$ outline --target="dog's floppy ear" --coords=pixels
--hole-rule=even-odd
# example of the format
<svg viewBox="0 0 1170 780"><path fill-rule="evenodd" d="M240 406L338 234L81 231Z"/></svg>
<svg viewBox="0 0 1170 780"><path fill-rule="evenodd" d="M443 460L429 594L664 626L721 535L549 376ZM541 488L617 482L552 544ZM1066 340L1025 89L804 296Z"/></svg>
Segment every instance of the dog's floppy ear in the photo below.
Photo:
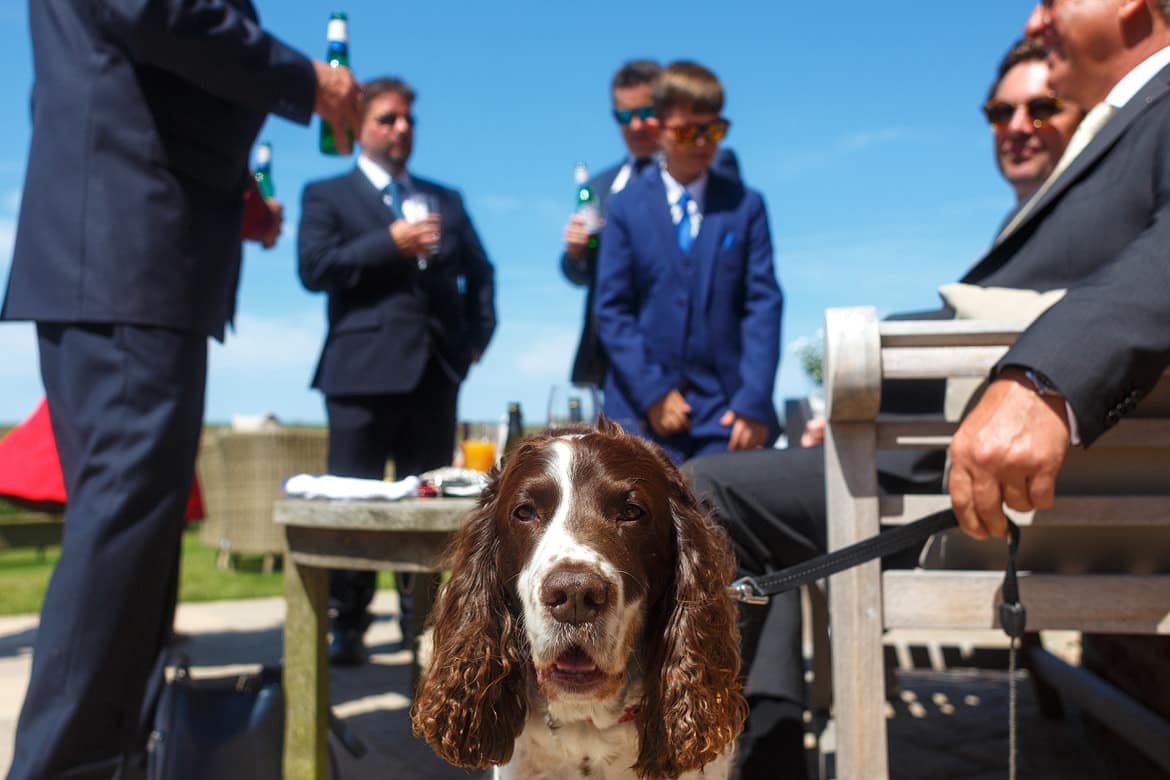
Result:
<svg viewBox="0 0 1170 780"><path fill-rule="evenodd" d="M517 619L509 609L506 591L498 575L497 552L499 545L495 521L500 473L498 466L489 475L488 485L448 550L448 564L453 576L440 593L431 618L433 622L433 654L416 692L411 714L413 735L423 737L438 754L452 765L477 769L508 762L527 714L524 680L525 657Z"/></svg>
<svg viewBox="0 0 1170 780"><path fill-rule="evenodd" d="M641 778L673 778L706 765L728 749L741 730L748 711L739 680L740 649L736 607L726 592L726 585L734 578L734 559L725 531L700 507L688 485L676 468L668 462L675 552L674 578L664 603L671 606L657 626L650 626L651 636L663 637L652 652L644 696L639 757L635 769Z"/></svg>

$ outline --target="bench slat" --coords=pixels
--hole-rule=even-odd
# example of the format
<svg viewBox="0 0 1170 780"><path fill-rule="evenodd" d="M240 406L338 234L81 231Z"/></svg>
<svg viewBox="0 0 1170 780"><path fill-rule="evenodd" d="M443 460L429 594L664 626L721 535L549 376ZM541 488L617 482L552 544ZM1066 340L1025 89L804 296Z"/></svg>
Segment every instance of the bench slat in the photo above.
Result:
<svg viewBox="0 0 1170 780"><path fill-rule="evenodd" d="M970 346L1011 345L1028 323L1022 321L1013 322L974 320L900 320L880 322L879 329L882 347Z"/></svg>
<svg viewBox="0 0 1170 780"><path fill-rule="evenodd" d="M882 449L912 448L929 449L942 449L948 446L952 435L958 427L958 423L945 421L936 416L918 418L902 417L895 419L877 419L877 448ZM1170 448L1170 419L1154 419L1131 417L1122 420L1094 443L1092 450L1097 451L1112 448Z"/></svg>
<svg viewBox="0 0 1170 780"><path fill-rule="evenodd" d="M1020 574L1021 601L1027 610L1028 631L1077 628L1085 631L1107 633L1170 634L1170 577L1150 575L1036 575ZM926 628L945 629L998 627L999 592L1003 579L1002 572L973 572L898 570L883 573L884 626L891 628Z"/></svg>
<svg viewBox="0 0 1170 780"><path fill-rule="evenodd" d="M1170 525L1170 496L1057 496L1052 509L1026 513L1008 510L1007 514L1019 525L1118 527ZM949 495L923 494L919 495L883 496L879 499L879 512L883 524L902 525L927 515L951 508Z"/></svg>

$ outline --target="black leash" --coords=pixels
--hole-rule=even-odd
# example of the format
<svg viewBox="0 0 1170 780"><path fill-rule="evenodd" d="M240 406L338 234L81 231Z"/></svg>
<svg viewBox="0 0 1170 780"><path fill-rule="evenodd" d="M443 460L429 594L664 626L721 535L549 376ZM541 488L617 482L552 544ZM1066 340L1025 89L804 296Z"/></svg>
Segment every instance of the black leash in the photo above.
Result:
<svg viewBox="0 0 1170 780"><path fill-rule="evenodd" d="M934 533L953 527L958 524L952 511L945 510L895 528L824 555L768 575L756 577L743 577L728 587L732 599L751 604L766 604L770 596L785 592L848 569L875 558L880 558L924 541Z"/></svg>
<svg viewBox="0 0 1170 780"><path fill-rule="evenodd" d="M825 555L765 576L740 578L727 588L731 599L750 604L767 604L770 597L843 571L865 562L899 551L926 540L932 534L955 526L957 522L952 511L945 510L863 540ZM1026 610L1020 601L1017 573L1017 557L1020 535L1018 525L1008 519L1008 555L999 608L1001 627L1010 639L1009 652L1009 778L1015 780L1017 769L1017 700L1016 657L1020 641L1026 629Z"/></svg>

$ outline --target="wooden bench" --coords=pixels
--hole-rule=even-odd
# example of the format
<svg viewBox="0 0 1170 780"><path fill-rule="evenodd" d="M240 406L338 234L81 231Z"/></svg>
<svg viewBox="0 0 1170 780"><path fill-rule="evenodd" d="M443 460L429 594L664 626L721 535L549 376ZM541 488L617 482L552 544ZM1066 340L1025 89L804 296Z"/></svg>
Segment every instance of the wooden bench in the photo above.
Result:
<svg viewBox="0 0 1170 780"><path fill-rule="evenodd" d="M1029 630L1072 629L1101 633L1170 634L1170 380L1166 376L1139 408L1087 450L1073 449L1058 480L1057 502L1049 511L1012 515L1022 527L1021 566L1027 566L1027 554L1063 564L1057 572L1022 572L1020 587ZM879 448L945 448L957 424L940 415L918 419L887 418L878 413L883 379L932 380L985 377L1025 325L968 320L879 322L873 308L829 309L825 318L827 427L825 448L829 549L836 549L877 534L883 524L901 524L950 507L948 495L884 495L879 492L875 459ZM837 776L847 779L888 777L882 637L887 628L986 629L1000 626L997 612L1003 570L882 570L876 560L829 578ZM1115 726L1156 763L1170 770L1170 724L1099 680L1040 652L1034 665L1091 712ZM1003 541L979 543L955 537L960 558L977 559L980 546L1003 558ZM1055 547L1068 539L1076 547L1062 553Z"/></svg>

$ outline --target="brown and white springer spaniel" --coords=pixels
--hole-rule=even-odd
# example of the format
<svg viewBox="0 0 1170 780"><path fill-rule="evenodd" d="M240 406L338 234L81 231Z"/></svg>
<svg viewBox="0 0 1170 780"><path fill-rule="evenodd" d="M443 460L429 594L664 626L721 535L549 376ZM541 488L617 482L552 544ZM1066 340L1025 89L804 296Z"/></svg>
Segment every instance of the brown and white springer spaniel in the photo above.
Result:
<svg viewBox="0 0 1170 780"><path fill-rule="evenodd" d="M658 447L603 420L597 428L577 426L529 437L491 475L478 504L449 549L451 576L433 611L433 654L418 688L412 713L413 727L447 762L470 769L499 765L498 778L726 778L730 770L733 744L747 714L739 683L739 641L734 603L724 594L735 568L725 534L699 507L682 475Z"/></svg>

